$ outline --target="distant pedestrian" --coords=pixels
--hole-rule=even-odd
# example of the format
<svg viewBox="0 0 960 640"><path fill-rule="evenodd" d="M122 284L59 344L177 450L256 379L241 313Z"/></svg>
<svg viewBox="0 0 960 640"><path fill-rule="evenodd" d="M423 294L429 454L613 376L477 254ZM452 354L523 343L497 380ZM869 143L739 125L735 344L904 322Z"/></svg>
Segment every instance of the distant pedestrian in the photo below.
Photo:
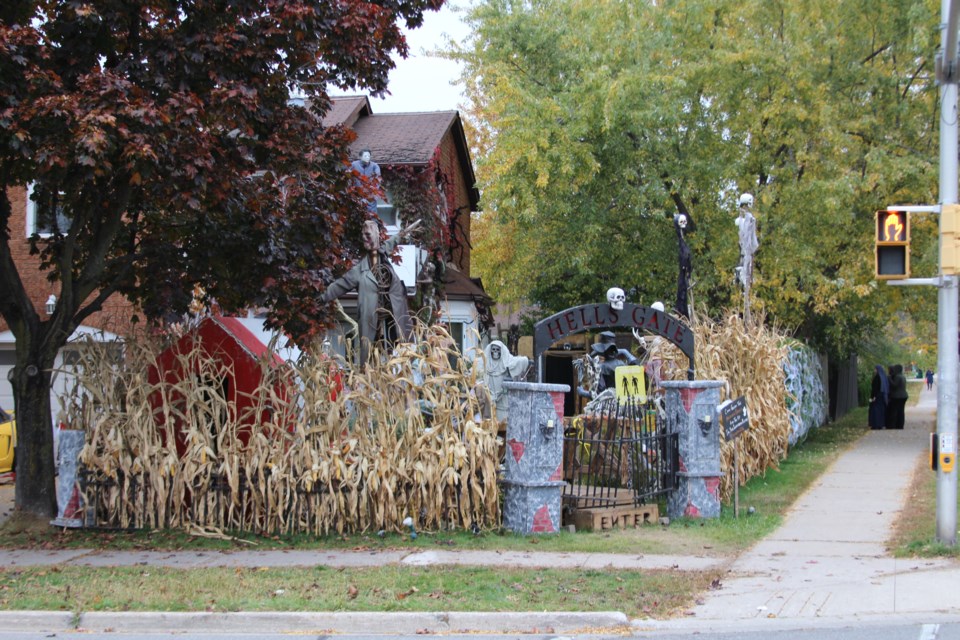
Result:
<svg viewBox="0 0 960 640"><path fill-rule="evenodd" d="M887 429L903 429L905 420L904 411L905 404L908 398L906 378L903 373L903 367L899 364L895 364L890 367L889 372L889 401L887 406L886 425Z"/></svg>
<svg viewBox="0 0 960 640"><path fill-rule="evenodd" d="M934 380L934 372L930 369L926 369L926 385L928 390L932 389L933 384Z"/></svg>
<svg viewBox="0 0 960 640"><path fill-rule="evenodd" d="M889 401L889 381L885 370L882 365L875 365L875 372L871 381L871 394L868 415L868 423L871 428L876 430L885 428L886 424L886 419L887 405Z"/></svg>

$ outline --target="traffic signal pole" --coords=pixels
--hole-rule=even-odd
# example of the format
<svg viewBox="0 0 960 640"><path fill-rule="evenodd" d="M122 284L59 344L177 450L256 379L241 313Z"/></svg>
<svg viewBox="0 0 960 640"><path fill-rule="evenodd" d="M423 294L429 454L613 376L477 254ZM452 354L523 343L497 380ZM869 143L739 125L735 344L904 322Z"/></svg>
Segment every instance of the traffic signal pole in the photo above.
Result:
<svg viewBox="0 0 960 640"><path fill-rule="evenodd" d="M944 253L941 248L941 281L938 291L938 375L937 430L941 460L944 454L950 454L955 461L957 448L958 384L958 368L960 361L958 334L958 315L960 308L957 276L944 273ZM958 203L958 83L957 54L958 0L941 0L942 55L937 75L940 86L941 106L940 129L940 205L949 205ZM957 539L957 472L955 463L947 471L943 468L948 465L939 464L937 471L937 496L936 539L946 545L955 546ZM955 207L943 207L940 219L941 237L945 228L956 228L954 221L945 221L944 216L957 214Z"/></svg>

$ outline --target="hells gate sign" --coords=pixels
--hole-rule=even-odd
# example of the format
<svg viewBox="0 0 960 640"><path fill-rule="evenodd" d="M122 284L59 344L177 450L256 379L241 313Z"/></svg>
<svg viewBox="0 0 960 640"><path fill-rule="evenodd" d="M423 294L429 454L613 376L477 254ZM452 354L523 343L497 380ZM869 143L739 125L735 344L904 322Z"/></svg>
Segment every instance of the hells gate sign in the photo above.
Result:
<svg viewBox="0 0 960 640"><path fill-rule="evenodd" d="M623 310L616 310L606 303L598 303L578 306L564 310L537 323L534 328L534 356L538 364L538 375L541 380L543 375L542 356L544 351L556 342L570 335L589 331L616 328L633 328L661 336L679 348L689 358L688 379L694 380L694 336L692 331L683 323L672 316L653 308L624 302Z"/></svg>

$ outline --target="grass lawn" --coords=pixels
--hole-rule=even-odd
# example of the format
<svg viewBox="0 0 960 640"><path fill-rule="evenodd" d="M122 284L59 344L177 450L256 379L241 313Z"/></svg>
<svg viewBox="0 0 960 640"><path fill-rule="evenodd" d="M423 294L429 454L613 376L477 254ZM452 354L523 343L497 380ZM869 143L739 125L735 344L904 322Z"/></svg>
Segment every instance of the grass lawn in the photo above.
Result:
<svg viewBox="0 0 960 640"><path fill-rule="evenodd" d="M149 567L119 568L62 567L0 569L0 606L5 609L228 611L232 610L379 611L465 610L620 610L632 616L664 617L683 609L720 577L715 572L671 571L571 571L454 566L421 568L386 566L371 569L289 568L179 570ZM835 423L816 429L775 468L740 489L740 516L735 518L732 504L724 505L719 519L676 519L667 526L653 524L633 529L533 537L489 532L478 535L460 532L423 533L414 540L400 534L286 538L248 536L245 541L209 539L172 531L136 532L57 531L47 526L29 526L14 518L0 532L5 547L179 550L183 549L373 548L522 550L697 555L732 557L777 528L790 505L848 446L866 432L866 409L857 409Z"/></svg>
<svg viewBox="0 0 960 640"><path fill-rule="evenodd" d="M573 572L550 569L534 571L494 567L440 567L418 568L387 566L373 570L333 569L320 566L307 568L206 569L202 571L147 567L103 568L71 567L0 572L0 604L4 610L129 611L560 611L622 611L634 617L666 617L689 604L692 594L706 590L717 576L703 573L590 570Z"/></svg>
<svg viewBox="0 0 960 640"><path fill-rule="evenodd" d="M960 549L956 546L950 547L936 541L937 521L937 473L930 469L928 458L923 458L916 466L911 484L907 491L907 499L888 544L891 551L896 557L945 557L960 558ZM919 399L919 385L909 387L910 395L907 406L915 405ZM960 493L959 491L957 509L960 510Z"/></svg>

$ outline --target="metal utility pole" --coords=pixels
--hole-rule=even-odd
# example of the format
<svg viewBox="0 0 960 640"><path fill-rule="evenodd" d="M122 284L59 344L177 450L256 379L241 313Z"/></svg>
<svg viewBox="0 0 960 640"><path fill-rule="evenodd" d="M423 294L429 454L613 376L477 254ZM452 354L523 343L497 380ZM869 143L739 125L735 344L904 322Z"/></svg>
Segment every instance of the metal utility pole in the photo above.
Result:
<svg viewBox="0 0 960 640"><path fill-rule="evenodd" d="M955 462L957 448L958 382L958 313L960 309L958 295L958 276L944 272L944 229L957 229L957 221L945 217L958 215L956 207L948 206L958 203L958 49L958 14L960 10L960 0L941 0L942 56L937 68L937 78L940 85L941 103L940 132L940 202L943 207L940 218L941 266L941 282L938 291L938 372L937 433L941 462L945 453ZM957 539L957 473L955 464L950 464L948 470L942 462L937 469L937 500L936 539L943 544L955 547Z"/></svg>

